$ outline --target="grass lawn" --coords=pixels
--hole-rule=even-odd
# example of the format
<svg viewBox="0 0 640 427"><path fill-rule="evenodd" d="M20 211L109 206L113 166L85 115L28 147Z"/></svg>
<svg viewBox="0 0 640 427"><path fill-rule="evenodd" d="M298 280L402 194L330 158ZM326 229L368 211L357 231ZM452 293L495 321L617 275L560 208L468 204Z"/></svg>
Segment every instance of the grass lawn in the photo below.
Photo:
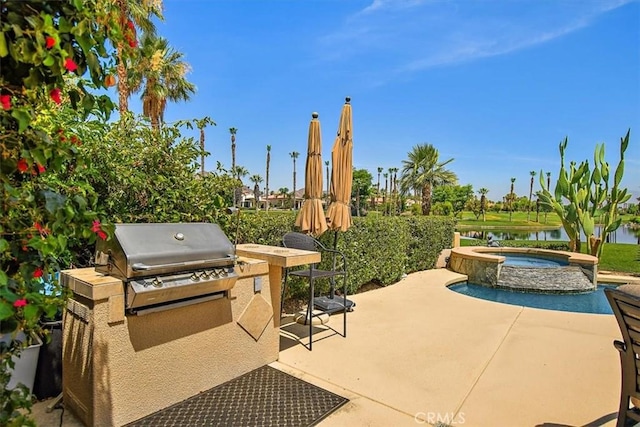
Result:
<svg viewBox="0 0 640 427"><path fill-rule="evenodd" d="M539 222L535 221L537 215L533 211L530 216L531 221L527 221L527 212L513 212L511 219L509 217L509 213L503 212L489 212L485 214L485 222L481 216L478 220L472 212L465 211L461 215L461 217L457 224L459 229L470 228L476 229L481 228L493 228L497 227L506 228L518 228L522 227L539 228L555 228L561 226L561 221L555 213L548 213L545 222L545 216L542 212L538 218Z"/></svg>
<svg viewBox="0 0 640 427"><path fill-rule="evenodd" d="M627 273L636 275L640 275L640 245L630 244L606 243L603 248L602 255L599 262L599 269Z"/></svg>

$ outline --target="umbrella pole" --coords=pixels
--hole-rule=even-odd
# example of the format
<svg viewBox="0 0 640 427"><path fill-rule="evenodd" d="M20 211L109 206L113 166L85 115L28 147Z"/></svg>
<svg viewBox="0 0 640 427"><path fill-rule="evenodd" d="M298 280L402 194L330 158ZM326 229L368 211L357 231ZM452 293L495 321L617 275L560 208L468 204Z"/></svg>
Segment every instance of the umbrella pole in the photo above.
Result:
<svg viewBox="0 0 640 427"><path fill-rule="evenodd" d="M335 277L331 277L331 281L330 298L334 300L335 292ZM337 250L338 234L338 230L336 230L334 236L334 250ZM333 254L333 269L335 272L336 264L336 256L337 255Z"/></svg>

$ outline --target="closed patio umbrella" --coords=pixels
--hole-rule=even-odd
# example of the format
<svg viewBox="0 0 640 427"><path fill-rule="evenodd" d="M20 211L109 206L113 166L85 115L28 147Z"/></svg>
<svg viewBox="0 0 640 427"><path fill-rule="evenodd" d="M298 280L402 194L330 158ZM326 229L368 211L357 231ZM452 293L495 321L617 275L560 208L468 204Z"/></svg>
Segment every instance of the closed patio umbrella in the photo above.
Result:
<svg viewBox="0 0 640 427"><path fill-rule="evenodd" d="M346 231L352 224L350 205L352 184L353 166L352 156L353 148L352 121L352 112L350 102L350 97L346 97L346 101L342 109L336 138L332 150L332 167L330 192L331 198L331 203L327 211L328 223L329 228L336 231Z"/></svg>
<svg viewBox="0 0 640 427"><path fill-rule="evenodd" d="M332 150L332 167L330 193L331 203L327 212L328 227L335 231L334 242L334 247L337 251L338 231L348 231L352 223L350 204L351 196L353 169L352 155L353 151L352 118L352 112L350 102L350 97L346 97L341 114L336 138ZM338 311L345 306L349 312L356 305L345 296L335 297L335 285L332 280L330 297L319 297L314 300L315 306L329 312Z"/></svg>
<svg viewBox="0 0 640 427"><path fill-rule="evenodd" d="M321 150L321 140L320 123L318 119L318 113L314 112L309 126L308 143L308 148L305 171L305 184L304 203L296 219L296 226L300 227L302 231L317 237L328 229L324 213L321 199L323 186Z"/></svg>

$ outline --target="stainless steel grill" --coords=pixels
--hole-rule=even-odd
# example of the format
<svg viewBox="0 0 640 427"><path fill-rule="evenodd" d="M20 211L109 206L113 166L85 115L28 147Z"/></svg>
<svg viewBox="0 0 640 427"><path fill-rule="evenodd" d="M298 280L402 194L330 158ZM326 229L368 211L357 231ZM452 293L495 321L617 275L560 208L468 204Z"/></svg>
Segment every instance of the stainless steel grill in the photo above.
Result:
<svg viewBox="0 0 640 427"><path fill-rule="evenodd" d="M131 313L143 314L223 297L225 292L233 287L238 277L234 269L235 257L234 246L216 224L202 223L151 223L149 224L116 224L114 237L108 241L98 241L96 248L96 271L121 279L125 285L126 307Z"/></svg>

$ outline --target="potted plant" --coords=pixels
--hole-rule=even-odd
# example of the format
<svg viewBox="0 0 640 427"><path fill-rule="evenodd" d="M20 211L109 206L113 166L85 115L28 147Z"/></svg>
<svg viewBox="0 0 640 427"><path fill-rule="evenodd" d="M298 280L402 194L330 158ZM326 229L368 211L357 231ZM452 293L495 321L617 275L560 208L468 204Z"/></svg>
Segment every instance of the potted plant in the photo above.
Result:
<svg viewBox="0 0 640 427"><path fill-rule="evenodd" d="M20 353L45 335L40 320L54 317L64 304L65 294L57 282L55 272L67 267L72 254L71 244L91 245L98 238L107 238L108 230L101 224L97 210L97 196L89 184L74 178L73 170L83 167L83 160L77 156L77 147L82 141L72 128L56 128L58 118L65 111L74 111L79 118L92 113L107 116L114 106L106 95L96 96L88 91L87 87L105 88L115 81L105 64L113 59L107 51L107 40L119 45L124 40L120 15L111 1L103 0L39 1L1 2L0 7L0 125L3 131L0 141L0 180L2 212L0 219L0 332L8 337L0 347L0 383L3 387L0 397L0 425L27 425L31 423L22 409L30 410L31 398L28 388L19 384L14 390L8 387L16 361L20 361ZM57 292L44 293L45 285L53 287ZM83 81L82 77L89 77L91 82Z"/></svg>

